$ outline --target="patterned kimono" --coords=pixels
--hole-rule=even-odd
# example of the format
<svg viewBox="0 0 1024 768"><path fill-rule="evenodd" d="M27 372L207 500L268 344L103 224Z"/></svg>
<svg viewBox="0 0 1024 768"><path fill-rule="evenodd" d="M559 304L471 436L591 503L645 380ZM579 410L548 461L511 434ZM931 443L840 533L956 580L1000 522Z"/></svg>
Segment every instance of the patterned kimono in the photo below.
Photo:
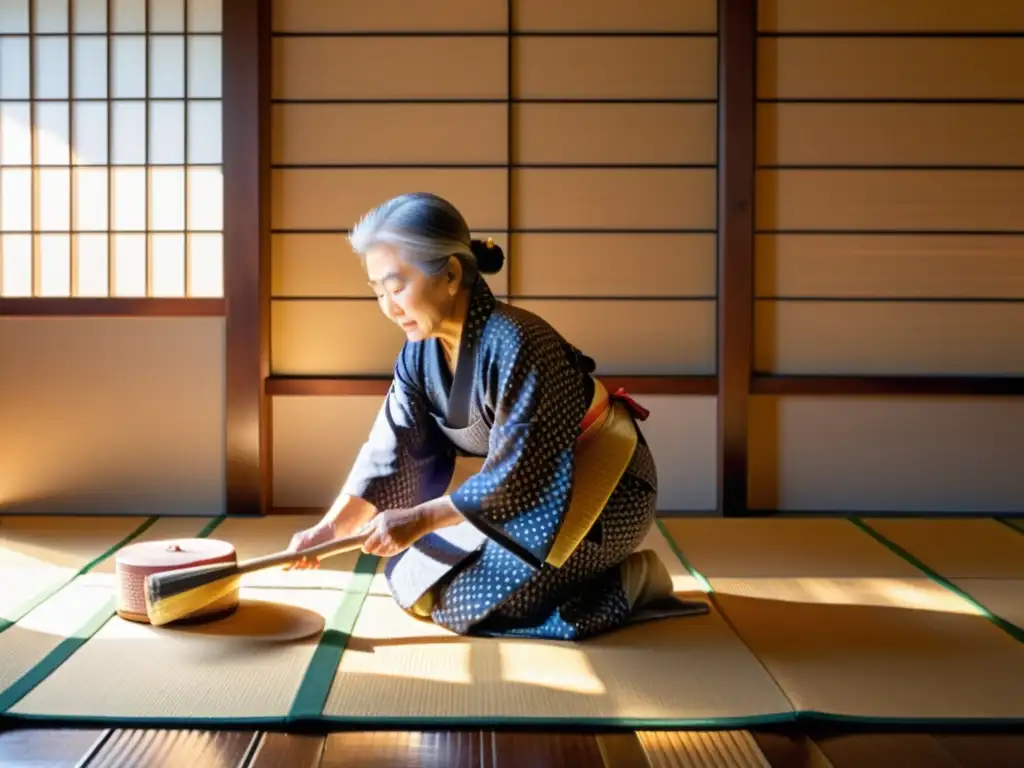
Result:
<svg viewBox="0 0 1024 768"><path fill-rule="evenodd" d="M373 503L379 510L407 508L443 495L451 483L457 455L483 458L482 468L451 492L450 499L467 522L429 534L387 562L386 573L394 599L409 612L426 595L431 596L428 619L459 634L514 635L573 640L608 631L631 620L630 607L618 567L639 546L655 520L657 477L651 453L641 436L629 464L592 529L560 568L545 562L571 501L576 442L593 396L592 363L543 320L519 308L497 302L481 276L473 285L455 373L451 376L438 339L405 344L396 362L392 386L342 491Z"/></svg>

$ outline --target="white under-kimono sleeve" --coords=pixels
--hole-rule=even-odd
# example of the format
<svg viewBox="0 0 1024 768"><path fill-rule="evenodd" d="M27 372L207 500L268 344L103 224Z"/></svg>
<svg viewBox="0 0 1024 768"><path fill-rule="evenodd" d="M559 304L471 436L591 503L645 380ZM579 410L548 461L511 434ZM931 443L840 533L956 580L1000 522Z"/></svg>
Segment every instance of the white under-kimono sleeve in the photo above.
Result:
<svg viewBox="0 0 1024 768"><path fill-rule="evenodd" d="M510 326L500 330L495 380L497 396L487 455L481 469L451 494L452 503L468 521L536 569L544 562L567 512L571 498L575 447L581 422L588 407L584 379L568 359L563 342L556 335L539 326Z"/></svg>
<svg viewBox="0 0 1024 768"><path fill-rule="evenodd" d="M392 384L378 413L367 440L361 448L341 492L368 501L379 510L409 508L442 495L450 482L454 467L454 448L436 426L428 412L426 397L421 386L412 374L416 364L403 352L396 363Z"/></svg>

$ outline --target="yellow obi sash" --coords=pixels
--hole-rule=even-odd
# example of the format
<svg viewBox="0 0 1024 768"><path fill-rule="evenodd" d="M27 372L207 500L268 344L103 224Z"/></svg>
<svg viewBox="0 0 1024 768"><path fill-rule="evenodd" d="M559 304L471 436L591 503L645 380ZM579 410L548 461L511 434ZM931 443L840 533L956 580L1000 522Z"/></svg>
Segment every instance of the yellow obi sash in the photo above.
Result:
<svg viewBox="0 0 1024 768"><path fill-rule="evenodd" d="M638 434L633 419L633 413L645 418L646 412L634 403L620 390L614 398L609 396L603 385L595 379L595 391L591 406L581 424L582 429L575 452L572 494L569 508L545 562L556 568L564 564L591 530L621 479L633 456L638 440ZM429 621L436 599L435 588L425 592L407 612L418 619ZM619 399L621 394L627 402Z"/></svg>
<svg viewBox="0 0 1024 768"><path fill-rule="evenodd" d="M578 440L575 454L572 490L570 505L556 538L546 558L546 563L555 567L561 567L589 533L621 479L633 456L638 440L638 434L629 409L623 402L610 397L602 384L595 379L594 399L583 424L584 428Z"/></svg>

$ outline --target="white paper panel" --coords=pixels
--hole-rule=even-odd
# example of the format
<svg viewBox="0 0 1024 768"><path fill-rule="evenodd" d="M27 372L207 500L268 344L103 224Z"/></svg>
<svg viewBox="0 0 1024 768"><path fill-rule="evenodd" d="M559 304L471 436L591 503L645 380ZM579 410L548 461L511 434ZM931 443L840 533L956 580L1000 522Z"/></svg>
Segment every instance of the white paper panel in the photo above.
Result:
<svg viewBox="0 0 1024 768"><path fill-rule="evenodd" d="M899 0L760 0L758 6L759 29L763 31L814 32L943 32L950 33L1016 31L1024 31L1024 5L1011 0Z"/></svg>
<svg viewBox="0 0 1024 768"><path fill-rule="evenodd" d="M273 399L274 505L282 507L314 507L325 509L336 497L383 400L383 396L280 396ZM664 512L714 510L716 494L715 452L716 408L714 397L636 395L636 399L651 411L651 416L641 427L654 455L659 475L658 508Z"/></svg>
<svg viewBox="0 0 1024 768"><path fill-rule="evenodd" d="M571 342L596 360L598 374L610 375L661 375L714 374L716 363L715 302L698 300L689 301L629 300L532 300L518 299L514 304L542 317Z"/></svg>
<svg viewBox="0 0 1024 768"><path fill-rule="evenodd" d="M1024 38L1018 37L982 39L949 37L945 38L821 38L809 37L763 38L759 41L757 95L761 98L804 99L1019 99L1024 97L1024 81L1018 74L1024 66Z"/></svg>
<svg viewBox="0 0 1024 768"><path fill-rule="evenodd" d="M224 320L220 318L26 318L0 318L0 361L19 375L0 378L0 465L5 468L0 507L5 512L123 514L182 515L215 515L224 512Z"/></svg>
<svg viewBox="0 0 1024 768"><path fill-rule="evenodd" d="M1024 303L908 302L835 302L809 301L758 302L755 308L755 366L758 371L802 375L1024 375Z"/></svg>
<svg viewBox="0 0 1024 768"><path fill-rule="evenodd" d="M1019 457L1024 454L1024 402L1018 398L804 397L775 398L755 396L751 410L751 499L753 507L813 511L965 513L976 512L1024 511L1024 473L1020 472Z"/></svg>
<svg viewBox="0 0 1024 768"><path fill-rule="evenodd" d="M637 0L627 3L616 0L561 0L554 2L547 0L515 0L512 4L514 28L518 31L529 32L604 31L621 32L711 32L717 29L717 0L676 0L670 3L663 0Z"/></svg>
<svg viewBox="0 0 1024 768"><path fill-rule="evenodd" d="M502 37L302 37L275 38L273 49L273 98L282 99L377 99L507 98L507 40ZM324 77L324 72L336 72L338 76Z"/></svg>

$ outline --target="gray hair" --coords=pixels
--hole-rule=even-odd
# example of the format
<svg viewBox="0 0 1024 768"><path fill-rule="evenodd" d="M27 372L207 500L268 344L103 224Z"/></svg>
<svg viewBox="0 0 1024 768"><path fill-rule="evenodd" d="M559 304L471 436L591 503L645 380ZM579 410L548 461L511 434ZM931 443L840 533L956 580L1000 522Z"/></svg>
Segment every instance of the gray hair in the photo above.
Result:
<svg viewBox="0 0 1024 768"><path fill-rule="evenodd" d="M373 247L384 244L395 247L402 259L414 264L430 276L440 275L453 255L459 259L463 268L463 283L469 285L476 278L478 267L469 227L461 214L452 204L436 195L428 193L411 193L401 195L385 202L364 215L349 234L348 239L354 251L362 257Z"/></svg>

